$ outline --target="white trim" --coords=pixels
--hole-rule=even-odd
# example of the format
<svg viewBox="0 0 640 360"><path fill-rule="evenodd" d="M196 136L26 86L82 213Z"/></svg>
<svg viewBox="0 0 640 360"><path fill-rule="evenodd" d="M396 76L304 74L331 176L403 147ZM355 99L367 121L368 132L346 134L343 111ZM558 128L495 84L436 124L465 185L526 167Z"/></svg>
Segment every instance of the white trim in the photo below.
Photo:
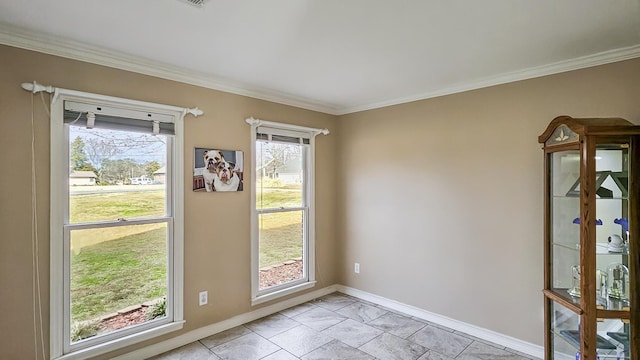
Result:
<svg viewBox="0 0 640 360"><path fill-rule="evenodd" d="M186 333L159 343L155 344L116 357L111 360L132 360L145 359L188 344L218 333L264 317L323 296L337 291L337 285L332 285L308 293L267 306L245 313L237 315L228 319L190 331Z"/></svg>
<svg viewBox="0 0 640 360"><path fill-rule="evenodd" d="M183 313L184 213L183 199L184 193L184 123L184 116L194 110L165 105L57 88L51 88L53 95L51 99L51 148L51 207L61 207L63 211L51 211L50 236L50 357L57 359L76 359L99 355L182 328L184 323ZM175 124L176 135L169 138L167 145L167 169L173 176L167 179L167 204L171 203L170 217L165 216L153 219L141 219L118 223L92 223L101 227L106 227L158 222L167 222L169 255L167 273L168 280L167 297L168 308L166 320L137 329L132 328L116 334L109 334L97 339L91 339L71 345L69 338L70 326L65 306L69 301L69 285L65 280L69 270L68 254L70 250L64 234L70 229L83 228L93 224L69 224L68 213L68 151L69 136L63 121L64 101L74 100L112 106L119 108L158 112L167 115L167 119ZM33 85L35 97L36 82Z"/></svg>
<svg viewBox="0 0 640 360"><path fill-rule="evenodd" d="M58 244L64 244L64 233L63 226L66 222L63 215L67 213L64 207L67 203L65 193L66 180L65 172L69 168L62 153L69 138L64 131L63 118L63 102L51 102L50 140L50 149L61 149L57 151L51 151L50 166L50 204L62 204L62 211L50 211L50 320L50 356L54 358L63 354L64 332L60 330L60 326L65 323L64 316L64 297L66 293L65 289L60 285L64 283L64 248ZM60 156L55 156L56 152Z"/></svg>
<svg viewBox="0 0 640 360"><path fill-rule="evenodd" d="M115 112L115 115L130 116L134 118L147 120L146 116L139 117L132 113L152 109L155 116L170 115L161 119L164 121L177 123L177 120L170 120L174 118L183 120L186 114L191 114L196 117L202 115L204 112L198 108L186 108L163 104L154 103L99 94L89 93L80 91L41 85L35 81L31 83L25 83L21 84L22 88L35 94L43 91L54 94L51 100L52 104L56 103L60 96L65 96L67 99L76 100L82 103L77 105L86 106L87 102L98 105L111 105L115 109L107 109L111 112ZM179 112L180 116L175 115Z"/></svg>
<svg viewBox="0 0 640 360"><path fill-rule="evenodd" d="M406 314L474 336L480 339L504 346L530 356L541 358L545 357L543 347L483 328L433 313L402 303L363 291L342 285L336 284L320 289L258 309L238 315L226 320L193 330L182 335L113 358L113 360L133 360L152 357L218 333L247 323L328 294L338 291Z"/></svg>
<svg viewBox="0 0 640 360"><path fill-rule="evenodd" d="M288 207L283 209L281 208L275 208L257 209L258 214L262 214L281 213L299 211L306 211L308 207Z"/></svg>
<svg viewBox="0 0 640 360"><path fill-rule="evenodd" d="M98 226L104 228L124 226L137 225L151 224L160 223L169 223L171 217L161 216L163 217L151 218L132 219L128 219L125 221L104 221L96 222L80 223L66 224L65 227L66 229L75 230L90 229L95 228Z"/></svg>
<svg viewBox="0 0 640 360"><path fill-rule="evenodd" d="M172 148L167 151L173 151L173 157L172 161L167 161L167 175L172 174L172 180L166 179L172 186L167 188L167 196L171 196L173 200L173 235L172 239L173 243L173 254L168 271L173 277L173 281L168 289L173 295L173 315L174 321L180 320L184 320L184 241L184 194L185 190L184 175L184 169L186 164L184 160L184 118L187 113L183 112L181 117L178 118L175 124L175 131L176 135L171 142Z"/></svg>
<svg viewBox="0 0 640 360"><path fill-rule="evenodd" d="M306 176L305 180L306 192L306 199L311 202L303 204L308 208L307 215L308 225L306 229L307 233L306 242L306 254L304 254L306 263L307 277L310 281L315 281L316 257L316 246L315 242L316 236L316 225L315 210L316 206L315 187L316 170L315 167L315 136L321 133L326 135L330 132L326 129L323 129L327 132L316 132L314 136L311 137L309 146L304 152L306 156L305 166L313 176Z"/></svg>
<svg viewBox="0 0 640 360"><path fill-rule="evenodd" d="M95 122L95 114L99 114L120 117L150 121L173 122L173 116L165 114L158 114L120 108L101 105L89 104L83 102L67 101L65 104L65 110L68 110L76 112L93 114L94 120ZM86 122L90 122L88 118Z"/></svg>
<svg viewBox="0 0 640 360"><path fill-rule="evenodd" d="M254 240L259 238L258 219L259 215L256 209L256 192L255 188L256 178L256 139L257 141L256 131L258 124L251 124L251 142L250 146L251 156L251 169L249 173L252 179L251 183L250 194L251 213L250 218L250 240L251 262L250 266L251 270L251 300L258 298L259 276L259 242Z"/></svg>
<svg viewBox="0 0 640 360"><path fill-rule="evenodd" d="M431 91L383 101L341 108L336 115L342 115L422 100L469 91L504 84L581 69L627 60L640 57L640 45L633 46L611 50L567 60L557 62L515 71L492 75L455 84Z"/></svg>
<svg viewBox="0 0 640 360"><path fill-rule="evenodd" d="M263 126L272 128L276 129L289 130L310 133L313 135L317 135L321 134L326 135L330 134L329 130L325 128L324 129L314 128L304 126L282 123L263 120L250 117L245 119L245 122L251 126L252 126L252 131L256 132L257 127Z"/></svg>
<svg viewBox="0 0 640 360"><path fill-rule="evenodd" d="M253 306L273 300L293 293L314 287L317 281L308 281L302 283L284 288L283 289L254 297L251 301L251 305Z"/></svg>
<svg viewBox="0 0 640 360"><path fill-rule="evenodd" d="M315 137L320 134L326 135L330 133L328 129L320 129L262 120L251 117L244 120L251 126L251 175L252 179L251 196L252 209L250 222L251 228L251 302L252 306L259 304L315 286L315 166ZM262 210L256 208L256 154L257 131L260 126L266 126L273 129L287 131L292 131L309 134L310 140L309 145L299 145L305 147L303 153L305 157L304 166L304 179L305 187L302 211L304 215L303 249L303 278L266 289L260 290L259 281L259 238L258 219L261 214L297 210L297 208L277 209L270 209Z"/></svg>
<svg viewBox="0 0 640 360"><path fill-rule="evenodd" d="M456 84L428 92L377 102L345 107L334 104L330 104L294 95L231 81L214 76L127 54L65 39L55 38L48 34L29 30L6 24L0 24L0 44L6 45L119 69L157 77L230 93L334 115L341 115L442 96L523 80L627 60L640 57L640 45L625 47L517 71L499 74Z"/></svg>
<svg viewBox="0 0 640 360"><path fill-rule="evenodd" d="M337 291L404 313L436 324L444 326L493 343L498 344L534 357L540 358L544 358L544 348L540 346L519 339L477 326L434 313L409 305L390 299L350 287L341 285L336 285Z"/></svg>
<svg viewBox="0 0 640 360"><path fill-rule="evenodd" d="M6 45L85 62L161 78L248 97L325 113L335 115L339 112L337 107L291 94L268 89L261 88L247 84L228 80L210 74L199 72L165 63L144 58L75 41L52 36L48 34L0 23L0 44Z"/></svg>
<svg viewBox="0 0 640 360"><path fill-rule="evenodd" d="M150 339L175 331L182 329L185 321L179 321L166 324L143 331L135 333L125 337L119 338L110 342L101 343L101 344L87 348L78 350L73 352L53 359L58 360L66 360L85 359L88 357L94 357L120 348L138 343L142 341Z"/></svg>

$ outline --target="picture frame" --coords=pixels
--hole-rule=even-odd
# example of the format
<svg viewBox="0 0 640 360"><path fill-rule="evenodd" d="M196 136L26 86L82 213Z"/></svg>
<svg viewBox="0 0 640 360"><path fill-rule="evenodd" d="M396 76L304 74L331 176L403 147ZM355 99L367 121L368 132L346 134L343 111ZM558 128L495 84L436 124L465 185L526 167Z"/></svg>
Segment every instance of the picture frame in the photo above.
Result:
<svg viewBox="0 0 640 360"><path fill-rule="evenodd" d="M221 150L214 147L194 147L193 192L232 192L243 191L243 174L244 156L243 151L235 150Z"/></svg>

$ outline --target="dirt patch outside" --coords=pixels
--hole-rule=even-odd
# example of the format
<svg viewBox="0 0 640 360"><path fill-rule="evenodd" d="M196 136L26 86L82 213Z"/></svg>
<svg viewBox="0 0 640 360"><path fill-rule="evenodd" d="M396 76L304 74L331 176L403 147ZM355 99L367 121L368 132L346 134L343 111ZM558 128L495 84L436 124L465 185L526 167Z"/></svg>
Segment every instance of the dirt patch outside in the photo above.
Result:
<svg viewBox="0 0 640 360"><path fill-rule="evenodd" d="M302 278L303 274L303 265L301 260L291 260L281 264L259 270L259 288L264 289L272 286L281 284L298 279Z"/></svg>
<svg viewBox="0 0 640 360"><path fill-rule="evenodd" d="M303 265L301 260L291 260L279 265L273 266L260 270L259 277L259 286L261 290L272 286L281 284L298 279L302 278L303 274ZM107 332L118 330L127 327L143 323L148 320L146 314L150 306L143 305L126 312L118 313L117 315L111 316L100 321L99 326L102 331Z"/></svg>

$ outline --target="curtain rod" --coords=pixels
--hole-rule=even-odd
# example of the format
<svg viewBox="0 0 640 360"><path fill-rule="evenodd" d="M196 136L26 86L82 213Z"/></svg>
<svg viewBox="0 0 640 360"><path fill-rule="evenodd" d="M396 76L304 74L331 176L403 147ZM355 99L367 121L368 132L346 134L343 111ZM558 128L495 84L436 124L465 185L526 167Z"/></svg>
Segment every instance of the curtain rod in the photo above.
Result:
<svg viewBox="0 0 640 360"><path fill-rule="evenodd" d="M326 135L330 134L330 131L326 128L323 129L313 128L296 125L287 124L268 121L257 119L252 117L244 119L250 126L259 126L263 125L266 126L270 126L278 128L283 128L291 130L295 130L311 132L315 135L321 134Z"/></svg>
<svg viewBox="0 0 640 360"><path fill-rule="evenodd" d="M51 86L44 86L34 81L31 83L22 83L21 86L24 90L31 92L34 94L42 92L46 92L54 95L52 102L56 102L55 101L58 95L61 92L73 94L74 93L78 94L79 92L71 90L59 88ZM191 114L195 117L203 115L203 111L196 107L192 108L184 108L167 105L163 105L161 106L167 109L180 111L184 114ZM106 99L114 97L103 96Z"/></svg>

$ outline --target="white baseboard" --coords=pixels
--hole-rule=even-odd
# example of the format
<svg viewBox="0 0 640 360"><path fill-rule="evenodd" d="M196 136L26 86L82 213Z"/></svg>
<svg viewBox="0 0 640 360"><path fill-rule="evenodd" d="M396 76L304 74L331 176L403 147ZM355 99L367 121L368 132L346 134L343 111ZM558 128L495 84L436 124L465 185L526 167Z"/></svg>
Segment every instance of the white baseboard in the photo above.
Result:
<svg viewBox="0 0 640 360"><path fill-rule="evenodd" d="M226 330L258 319L331 293L337 291L337 285L332 285L327 287L320 289L292 298L249 312L238 315L223 321L190 331L186 333L156 344L133 351L113 358L113 360L134 360L145 359L171 350L188 344Z"/></svg>
<svg viewBox="0 0 640 360"><path fill-rule="evenodd" d="M240 314L229 319L197 329L159 343L130 352L113 358L115 360L132 360L145 359L191 343L226 330L258 319L328 294L337 291L425 320L455 330L460 331L483 340L504 346L530 356L542 359L544 355L543 347L499 333L424 310L419 308L350 287L335 284L318 290L246 313Z"/></svg>
<svg viewBox="0 0 640 360"><path fill-rule="evenodd" d="M540 359L544 358L544 348L540 346L493 331L453 319L393 300L353 288L341 285L336 285L336 290L343 293L407 314L448 328L462 332L486 341L501 345L520 352Z"/></svg>

